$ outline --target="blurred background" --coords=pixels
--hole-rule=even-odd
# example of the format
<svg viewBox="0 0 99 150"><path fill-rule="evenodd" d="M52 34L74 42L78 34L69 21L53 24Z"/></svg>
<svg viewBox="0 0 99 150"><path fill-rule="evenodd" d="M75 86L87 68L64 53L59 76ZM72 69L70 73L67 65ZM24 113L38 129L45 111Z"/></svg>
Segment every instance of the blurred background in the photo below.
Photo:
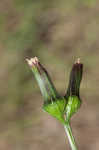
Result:
<svg viewBox="0 0 99 150"><path fill-rule="evenodd" d="M82 106L78 113L72 117L72 126L74 135L79 148L79 150L99 150L99 1L97 0L33 0L0 0L0 150L70 150L67 137L66 138L63 126L56 120L42 111L43 98L42 97L38 86L34 78L32 73L25 60L27 58L37 56L48 71L56 87L60 94L64 95L68 84L69 74L73 64L77 58L81 57L81 61L84 65L84 70L83 79L81 85L81 90Z"/></svg>

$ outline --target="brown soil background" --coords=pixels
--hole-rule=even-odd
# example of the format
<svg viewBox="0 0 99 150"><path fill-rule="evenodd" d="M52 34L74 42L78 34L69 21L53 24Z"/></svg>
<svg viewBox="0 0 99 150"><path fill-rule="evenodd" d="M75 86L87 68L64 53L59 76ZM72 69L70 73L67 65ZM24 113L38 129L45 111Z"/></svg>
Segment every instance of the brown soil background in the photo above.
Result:
<svg viewBox="0 0 99 150"><path fill-rule="evenodd" d="M46 113L42 111L43 100L36 82L25 60L27 58L37 56L47 69L56 87L60 94L64 95L68 84L69 75L72 65L79 56L84 66L83 78L80 91L82 100L82 106L78 112L78 113L73 116L71 122L73 131L79 150L99 150L99 1L97 0L60 0L62 1L56 0L51 1L45 0L21 0L23 1L15 0L0 0L0 150L59 150L70 149L67 138L65 134L63 126L56 120Z"/></svg>

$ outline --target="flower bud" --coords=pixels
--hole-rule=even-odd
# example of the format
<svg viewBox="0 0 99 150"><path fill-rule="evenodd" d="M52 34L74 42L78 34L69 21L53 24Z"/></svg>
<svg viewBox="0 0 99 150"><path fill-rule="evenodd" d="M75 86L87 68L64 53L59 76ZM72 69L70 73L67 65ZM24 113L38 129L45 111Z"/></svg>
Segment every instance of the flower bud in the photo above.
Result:
<svg viewBox="0 0 99 150"><path fill-rule="evenodd" d="M42 94L44 98L45 102L49 102L47 101L53 100L53 102L55 98L58 97L58 94L49 76L47 72L43 66L42 66L37 57L33 57L35 58L31 58L30 60L28 59L26 59L33 72L36 79L40 88Z"/></svg>
<svg viewBox="0 0 99 150"><path fill-rule="evenodd" d="M79 92L80 85L82 78L83 66L82 62L81 64L79 58L76 63L73 65L70 75L69 85L67 91L66 95L64 96L67 98L70 96L74 95L80 97Z"/></svg>
<svg viewBox="0 0 99 150"><path fill-rule="evenodd" d="M36 80L37 80L39 86L43 97L44 99L43 110L47 112L51 115L59 120L63 123L64 121L64 115L63 111L65 106L66 101L64 97L62 97L57 93L56 89L53 84L49 76L49 75L46 70L39 61L37 57L32 58L30 60L28 59L26 59L28 63L31 68Z"/></svg>
<svg viewBox="0 0 99 150"><path fill-rule="evenodd" d="M71 116L78 110L81 104L81 101L79 92L80 84L82 79L83 65L82 63L81 65L79 58L76 63L73 65L70 75L69 85L67 91L66 95L65 96L66 100L67 98L67 104L65 109L66 115L66 120L70 120Z"/></svg>

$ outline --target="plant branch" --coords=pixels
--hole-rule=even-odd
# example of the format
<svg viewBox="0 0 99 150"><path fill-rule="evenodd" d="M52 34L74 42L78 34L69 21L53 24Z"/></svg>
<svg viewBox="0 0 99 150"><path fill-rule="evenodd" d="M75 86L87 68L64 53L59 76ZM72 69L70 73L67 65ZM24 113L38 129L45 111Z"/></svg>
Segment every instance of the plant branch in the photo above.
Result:
<svg viewBox="0 0 99 150"><path fill-rule="evenodd" d="M71 128L69 122L66 122L64 126L65 130L66 133L70 144L72 150L78 150L76 146L75 140L73 136Z"/></svg>

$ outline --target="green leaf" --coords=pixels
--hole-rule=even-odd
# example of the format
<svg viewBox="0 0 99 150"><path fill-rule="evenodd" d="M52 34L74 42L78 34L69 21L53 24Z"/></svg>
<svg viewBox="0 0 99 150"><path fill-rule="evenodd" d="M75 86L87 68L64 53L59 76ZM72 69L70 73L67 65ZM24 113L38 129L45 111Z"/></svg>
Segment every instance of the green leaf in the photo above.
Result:
<svg viewBox="0 0 99 150"><path fill-rule="evenodd" d="M65 123L64 114L64 108L66 105L66 100L63 98L57 98L59 99L55 99L55 101L52 101L52 102L48 104L48 102L46 105L46 102L43 106L43 110L47 112L52 116L54 117L60 121L62 121L60 122L64 124Z"/></svg>
<svg viewBox="0 0 99 150"><path fill-rule="evenodd" d="M81 100L76 96L69 96L67 105L66 106L65 113L66 111L66 120L68 120L69 121L73 114L77 112L80 107L81 103Z"/></svg>

